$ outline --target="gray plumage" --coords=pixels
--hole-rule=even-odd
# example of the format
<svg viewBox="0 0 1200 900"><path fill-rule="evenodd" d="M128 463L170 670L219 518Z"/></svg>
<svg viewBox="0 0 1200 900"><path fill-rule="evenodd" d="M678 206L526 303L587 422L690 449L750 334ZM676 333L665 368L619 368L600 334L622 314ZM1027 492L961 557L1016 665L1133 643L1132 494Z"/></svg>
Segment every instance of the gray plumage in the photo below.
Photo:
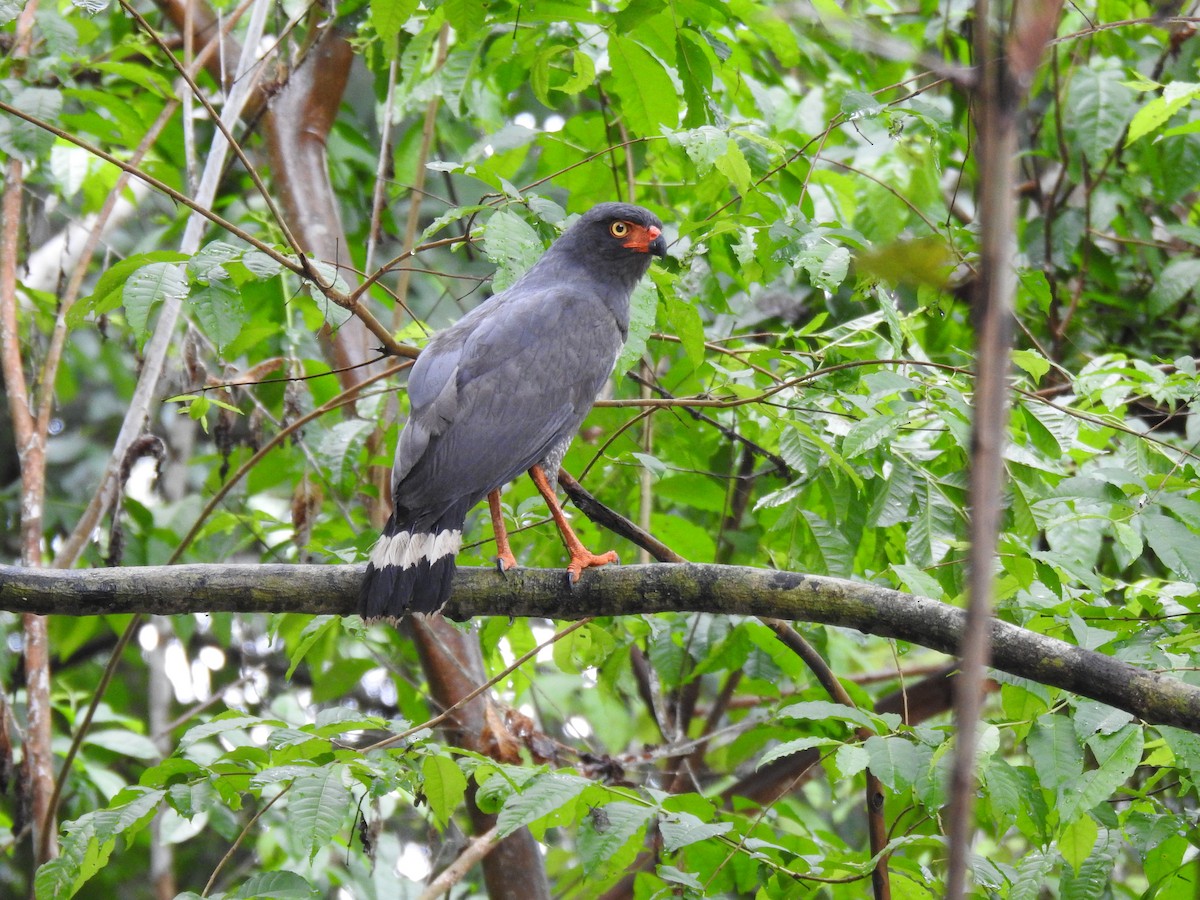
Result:
<svg viewBox="0 0 1200 900"><path fill-rule="evenodd" d="M488 494L541 462L548 477L555 478L563 455L612 370L628 329L630 295L655 255L665 254L660 222L651 212L631 204L608 203L595 206L570 227L518 281L433 337L413 367L409 380L410 417L398 440L392 476L393 512L373 553L362 589L361 613L367 618L397 618L408 612L434 612L446 602L466 512Z"/></svg>

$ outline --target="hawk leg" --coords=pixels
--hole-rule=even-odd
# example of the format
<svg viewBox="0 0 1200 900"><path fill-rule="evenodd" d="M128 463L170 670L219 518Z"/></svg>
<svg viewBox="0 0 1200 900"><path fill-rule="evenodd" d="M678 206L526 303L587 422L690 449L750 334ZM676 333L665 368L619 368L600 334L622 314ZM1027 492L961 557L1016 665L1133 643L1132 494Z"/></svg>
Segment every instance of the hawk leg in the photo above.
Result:
<svg viewBox="0 0 1200 900"><path fill-rule="evenodd" d="M569 583L575 583L584 569L619 562L618 557L614 550L597 556L585 548L568 523L555 494L541 466L536 464L529 471L530 476L549 507L550 513L561 533L570 557L570 561L567 568Z"/></svg>
<svg viewBox="0 0 1200 900"><path fill-rule="evenodd" d="M488 494L489 508L493 526L497 552L496 561L497 567L501 574L517 566L517 562L511 550L502 516L500 504L500 489L498 488Z"/></svg>

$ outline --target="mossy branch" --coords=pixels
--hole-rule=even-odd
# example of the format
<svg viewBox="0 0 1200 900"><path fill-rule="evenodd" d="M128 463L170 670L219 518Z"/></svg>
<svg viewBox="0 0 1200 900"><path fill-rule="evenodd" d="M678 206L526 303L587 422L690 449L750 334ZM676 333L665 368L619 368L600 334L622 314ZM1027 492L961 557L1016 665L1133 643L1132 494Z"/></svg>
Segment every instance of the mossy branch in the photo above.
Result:
<svg viewBox="0 0 1200 900"><path fill-rule="evenodd" d="M446 616L461 619L483 616L542 617L566 620L595 616L688 612L770 617L850 628L952 654L960 643L965 616L962 610L943 603L868 584L774 570L686 563L611 567L587 571L577 585L569 588L563 570L517 569L502 576L491 568L459 568ZM59 571L0 566L0 610L70 616L139 613L174 615L207 612L282 612L346 615L354 614L363 567L307 565L190 565L182 566ZM1126 711L1152 724L1174 725L1200 734L1200 687L994 619L991 623L994 669L1083 695Z"/></svg>

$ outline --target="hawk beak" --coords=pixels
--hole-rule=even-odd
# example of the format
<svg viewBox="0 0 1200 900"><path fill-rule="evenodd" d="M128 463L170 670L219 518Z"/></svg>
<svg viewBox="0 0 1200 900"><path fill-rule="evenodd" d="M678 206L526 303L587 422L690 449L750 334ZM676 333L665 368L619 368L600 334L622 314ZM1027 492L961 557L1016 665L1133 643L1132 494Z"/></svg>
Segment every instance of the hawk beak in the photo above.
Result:
<svg viewBox="0 0 1200 900"><path fill-rule="evenodd" d="M666 257L666 242L659 227L652 225L644 228L638 227L630 239L624 243L625 247L646 253L651 253L660 257Z"/></svg>

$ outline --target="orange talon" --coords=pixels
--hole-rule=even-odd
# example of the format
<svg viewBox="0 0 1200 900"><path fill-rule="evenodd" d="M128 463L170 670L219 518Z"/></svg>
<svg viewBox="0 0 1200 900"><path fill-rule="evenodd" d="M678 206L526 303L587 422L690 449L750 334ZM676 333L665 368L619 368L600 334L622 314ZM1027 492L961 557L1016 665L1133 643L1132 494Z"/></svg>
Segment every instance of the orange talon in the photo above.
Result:
<svg viewBox="0 0 1200 900"><path fill-rule="evenodd" d="M497 550L496 561L498 569L501 574L518 566L517 562L511 550L502 516L500 504L500 490L497 488L488 494L488 500Z"/></svg>
<svg viewBox="0 0 1200 900"><path fill-rule="evenodd" d="M567 568L568 580L570 584L576 583L584 569L620 562L615 550L597 555L586 549L571 528L541 466L536 464L528 472L549 507L550 513L561 533L570 557L570 561Z"/></svg>
<svg viewBox="0 0 1200 900"><path fill-rule="evenodd" d="M582 554L578 555L572 554L567 570L569 583L573 584L577 582L583 570L587 568L602 566L611 563L619 563L619 557L615 551L609 551L599 556L591 553L581 546Z"/></svg>

